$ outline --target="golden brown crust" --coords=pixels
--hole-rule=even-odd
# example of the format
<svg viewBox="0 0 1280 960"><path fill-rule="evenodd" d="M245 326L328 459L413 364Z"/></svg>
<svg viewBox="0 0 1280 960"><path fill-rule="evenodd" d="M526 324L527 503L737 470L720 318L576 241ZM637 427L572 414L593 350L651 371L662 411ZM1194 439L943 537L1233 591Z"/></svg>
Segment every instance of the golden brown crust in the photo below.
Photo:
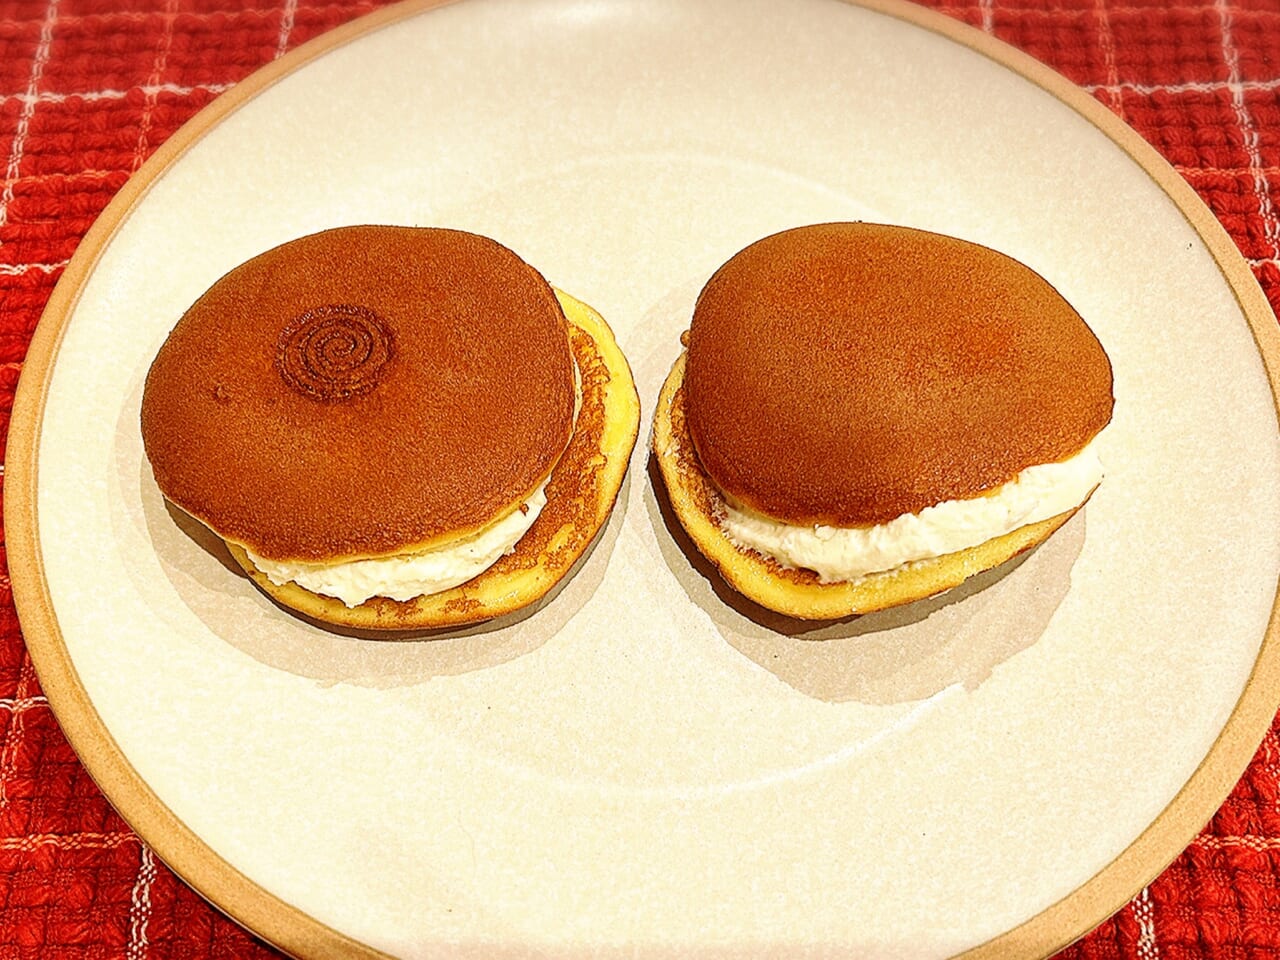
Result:
<svg viewBox="0 0 1280 960"><path fill-rule="evenodd" d="M972 243L912 229L860 223L833 223L798 228L764 238L730 259L710 280L698 298L690 330L687 384L689 428L702 464L720 488L759 512L790 522L852 526L883 522L941 501L969 498L1006 482L1029 465L1063 461L1078 452L1110 419L1113 403L1111 366L1094 334L1072 308L1040 275L1009 257Z"/></svg>
<svg viewBox="0 0 1280 960"><path fill-rule="evenodd" d="M638 431L639 402L629 367L604 319L588 306L557 290L567 316L573 355L580 371L582 401L569 445L553 470L546 489L547 503L512 553L499 559L492 567L466 583L443 592L403 602L376 597L351 609L339 600L313 593L293 583L278 586L254 567L238 544L228 543L232 555L260 588L283 604L316 619L353 628L396 631L450 627L483 621L519 610L542 597L560 581L587 548L609 516L620 489Z"/></svg>
<svg viewBox="0 0 1280 960"><path fill-rule="evenodd" d="M661 392L654 414L653 448L672 508L696 547L708 558L729 585L759 605L788 616L812 620L835 619L874 611L929 597L959 585L966 579L1003 562L1043 541L1076 513L1074 509L1037 523L1032 523L968 549L845 582L824 583L811 571L786 567L752 549L736 546L724 535L718 522L725 501L702 467L688 430L686 395L686 355L682 354L673 366Z"/></svg>
<svg viewBox="0 0 1280 960"><path fill-rule="evenodd" d="M486 238L454 230L368 226L335 229L294 240L248 261L219 280L183 316L158 353L145 382L141 421L143 439L158 485L166 497L219 533L270 559L320 561L391 554L464 536L508 511L541 484L566 447L572 426L574 387L567 328L561 307L545 279L508 249Z"/></svg>

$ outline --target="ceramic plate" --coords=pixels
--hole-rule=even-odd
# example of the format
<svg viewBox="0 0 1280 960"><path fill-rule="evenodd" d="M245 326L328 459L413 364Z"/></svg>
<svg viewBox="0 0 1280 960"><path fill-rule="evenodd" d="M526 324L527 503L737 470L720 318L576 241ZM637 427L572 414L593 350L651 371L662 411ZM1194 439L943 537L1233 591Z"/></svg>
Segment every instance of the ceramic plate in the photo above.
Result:
<svg viewBox="0 0 1280 960"><path fill-rule="evenodd" d="M29 645L56 713L88 768L137 831L197 890L261 935L302 957L524 953L940 957L1044 955L1116 911L1189 842L1244 768L1276 708L1277 659L1270 626L1280 564L1280 444L1274 396L1275 320L1226 234L1167 165L1093 99L1006 47L916 7L835 2L474 0L443 7L396 7L323 38L238 86L176 135L119 195L68 267L33 343L10 441L6 512L14 586ZM494 236L610 320L633 367L646 415L620 503L592 552L559 594L525 618L425 640L388 643L324 632L277 609L164 506L142 454L137 424L142 380L156 349L182 310L227 269L274 244L328 226L370 222L455 226ZM1101 443L1108 476L1086 509L1038 551L945 596L896 611L811 628L767 616L732 597L687 550L655 486L646 443L650 411L702 282L741 246L782 227L837 218L885 221L954 234L1012 254L1045 275L1089 321L1115 364L1116 417Z"/></svg>

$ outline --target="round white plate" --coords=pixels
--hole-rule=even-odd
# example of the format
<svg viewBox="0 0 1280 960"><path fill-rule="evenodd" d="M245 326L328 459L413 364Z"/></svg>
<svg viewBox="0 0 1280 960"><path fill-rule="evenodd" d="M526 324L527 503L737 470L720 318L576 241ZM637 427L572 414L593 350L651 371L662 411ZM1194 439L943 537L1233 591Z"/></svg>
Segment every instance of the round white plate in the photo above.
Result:
<svg viewBox="0 0 1280 960"><path fill-rule="evenodd" d="M865 8L836 1L475 0L437 8L395 8L326 37L247 81L183 129L120 194L67 270L34 342L10 442L7 511L14 586L33 656L61 723L105 792L163 858L207 897L260 934L303 956L523 953L757 955L915 957L1043 955L1105 918L1181 849L1240 774L1275 709L1276 654L1268 632L1280 568L1280 444L1274 396L1275 321L1230 241L1187 187L1126 127L1055 75L978 33L912 7ZM274 244L331 225L371 222L449 225L493 235L610 320L633 366L646 415L626 486L604 536L564 590L526 618L423 641L390 643L326 633L279 610L166 510L142 455L137 423L141 383L155 350L183 309L227 269ZM773 230L828 219L875 219L951 233L1008 252L1044 274L1085 315L1114 361L1117 407L1101 449L1109 475L1085 511L1038 551L947 596L893 612L809 629L755 612L706 575L673 526L647 460L648 415L702 282L734 251Z"/></svg>

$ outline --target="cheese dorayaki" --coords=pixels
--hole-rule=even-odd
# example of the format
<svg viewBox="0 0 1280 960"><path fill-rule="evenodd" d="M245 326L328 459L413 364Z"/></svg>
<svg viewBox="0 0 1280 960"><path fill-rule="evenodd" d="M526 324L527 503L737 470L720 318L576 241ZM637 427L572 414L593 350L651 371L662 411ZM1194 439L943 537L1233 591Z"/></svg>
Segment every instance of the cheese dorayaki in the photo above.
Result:
<svg viewBox="0 0 1280 960"><path fill-rule="evenodd" d="M589 307L552 288L538 272L497 242L465 231L363 225L334 229L288 242L248 261L221 278L183 315L158 352L145 381L140 423L145 450L162 495L216 533L256 584L282 604L322 621L351 627L396 630L470 624L514 611L546 595L584 552L612 510L638 430L639 405L629 368L604 320Z"/></svg>
<svg viewBox="0 0 1280 960"><path fill-rule="evenodd" d="M1044 278L1010 257L959 239L907 228L861 223L832 223L795 228L764 238L735 255L715 273L698 297L682 354L668 376L655 411L653 447L674 511L693 541L734 588L765 607L798 618L825 619L872 611L938 594L1044 540L1082 506L1102 479L1094 439L1110 420L1113 405L1111 364L1091 329Z"/></svg>

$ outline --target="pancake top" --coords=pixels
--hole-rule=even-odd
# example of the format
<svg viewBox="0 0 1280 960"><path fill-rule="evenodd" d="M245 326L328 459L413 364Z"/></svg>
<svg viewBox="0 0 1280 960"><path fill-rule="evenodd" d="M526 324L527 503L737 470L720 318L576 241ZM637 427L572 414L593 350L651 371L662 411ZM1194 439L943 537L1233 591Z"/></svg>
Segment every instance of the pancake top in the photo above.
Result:
<svg viewBox="0 0 1280 960"><path fill-rule="evenodd" d="M1025 265L980 245L924 231L872 224L834 223L797 228L767 237L739 252L714 274L698 298L690 328L685 386L689 430L703 468L722 490L754 510L790 523L853 526L881 523L946 500L971 498L1005 483L1028 466L1065 460L1081 450L1110 420L1113 402L1111 364L1090 328L1049 283Z"/></svg>
<svg viewBox="0 0 1280 960"><path fill-rule="evenodd" d="M546 478L569 442L575 401L574 374L564 313L546 279L507 248L475 234L443 229L364 226L335 229L294 240L251 259L221 278L183 315L160 349L145 380L141 419L143 442L161 493L221 535L271 559L325 561L391 554L456 539L516 507Z"/></svg>

